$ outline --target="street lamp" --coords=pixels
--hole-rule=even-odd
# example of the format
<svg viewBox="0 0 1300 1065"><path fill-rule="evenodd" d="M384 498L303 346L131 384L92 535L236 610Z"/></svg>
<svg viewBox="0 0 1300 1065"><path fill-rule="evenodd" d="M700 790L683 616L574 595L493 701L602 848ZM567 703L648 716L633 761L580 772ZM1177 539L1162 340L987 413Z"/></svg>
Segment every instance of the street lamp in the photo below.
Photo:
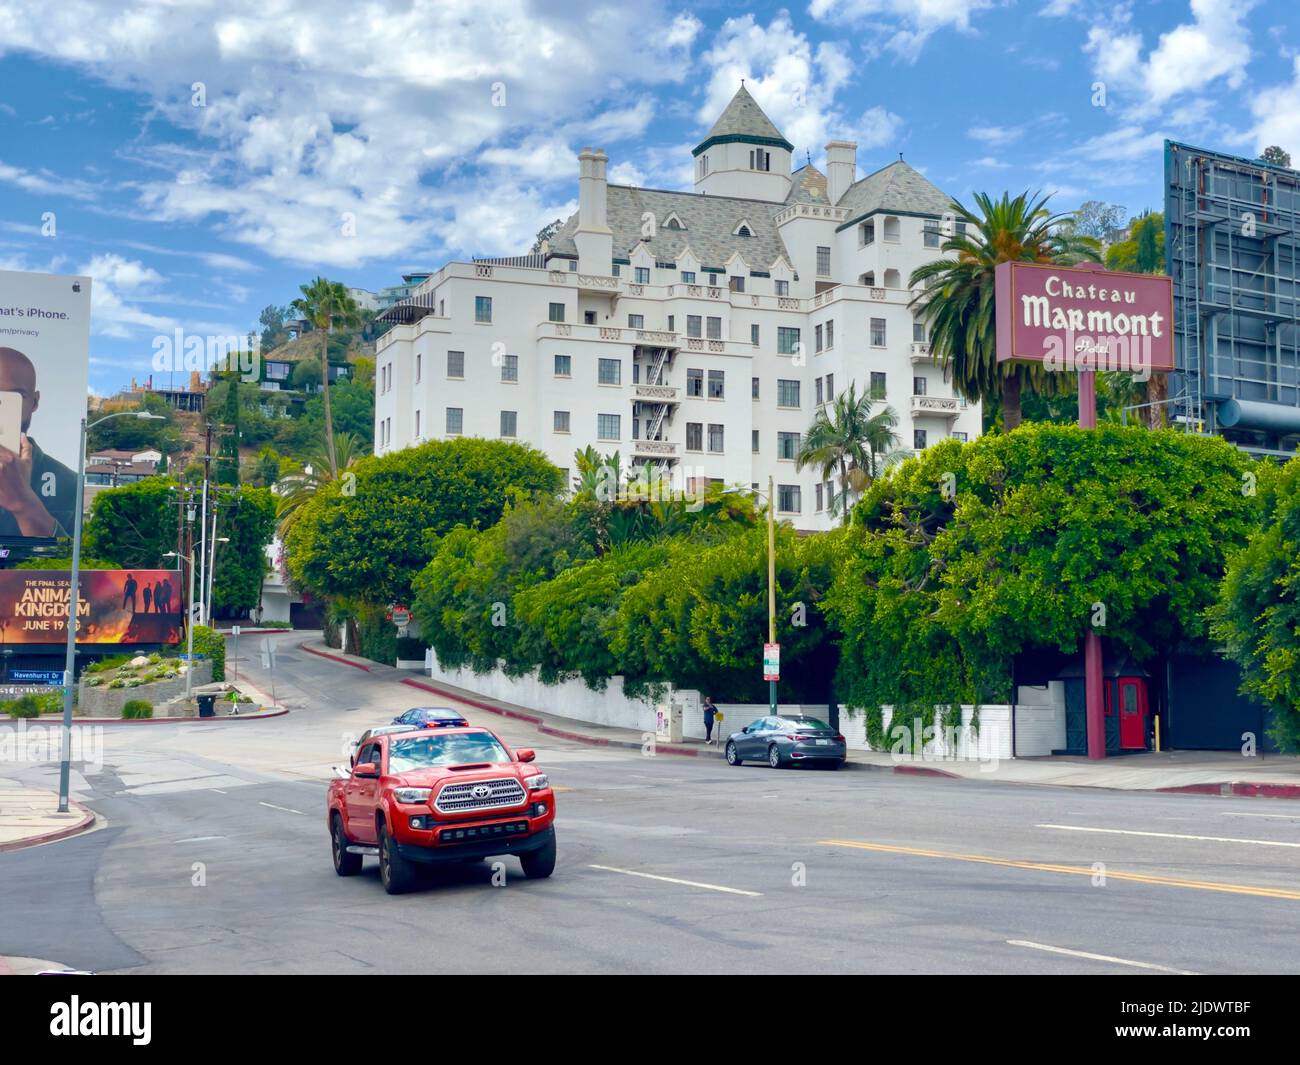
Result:
<svg viewBox="0 0 1300 1065"><path fill-rule="evenodd" d="M80 558L82 535L87 434L87 419L84 415L80 421L79 444L72 543L72 567L70 577L64 683L64 702L61 741L61 756L58 812L65 813L69 810L70 773L70 749L75 665L77 621L79 600ZM96 420L96 425L122 416L131 416L141 420L166 420L163 416L142 411L121 411Z"/></svg>

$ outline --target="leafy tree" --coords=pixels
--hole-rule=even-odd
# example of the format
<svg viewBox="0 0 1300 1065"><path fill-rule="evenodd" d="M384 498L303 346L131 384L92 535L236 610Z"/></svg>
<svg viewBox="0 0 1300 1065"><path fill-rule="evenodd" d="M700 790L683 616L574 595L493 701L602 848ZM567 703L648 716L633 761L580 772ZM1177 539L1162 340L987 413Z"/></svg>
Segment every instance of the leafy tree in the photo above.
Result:
<svg viewBox="0 0 1300 1065"><path fill-rule="evenodd" d="M223 415L226 431L222 433L215 473L215 479L218 484L235 485L239 484L239 453L240 431L240 382L237 374L230 374L225 382L227 386Z"/></svg>
<svg viewBox="0 0 1300 1065"><path fill-rule="evenodd" d="M283 539L301 511L302 506L316 494L322 486L336 480L330 469L323 436L316 449L306 455L302 468L285 474L279 479L278 488L279 492L277 509L279 534ZM363 455L353 435L345 433L336 438L336 459L342 472L348 472Z"/></svg>
<svg viewBox="0 0 1300 1065"><path fill-rule="evenodd" d="M331 387L332 413L336 440L344 433L354 436L353 449L357 454L369 453L374 431L374 387L352 381L343 381ZM308 400L300 417L283 422L275 441L281 450L300 458L315 451L325 437L323 395L317 394ZM325 465L329 465L327 452Z"/></svg>
<svg viewBox="0 0 1300 1065"><path fill-rule="evenodd" d="M543 227L537 234L534 242L530 250L531 254L541 253L543 244L552 240L563 224L563 220L557 218Z"/></svg>
<svg viewBox="0 0 1300 1065"><path fill-rule="evenodd" d="M1131 221L1128 237L1123 241L1113 244L1106 252L1106 265L1108 269L1142 273L1165 274L1164 241L1164 218L1161 212L1147 211Z"/></svg>
<svg viewBox="0 0 1300 1065"><path fill-rule="evenodd" d="M1289 168L1291 167L1291 158L1290 154L1278 146L1273 145L1265 148L1260 157L1262 161L1278 166Z"/></svg>
<svg viewBox="0 0 1300 1065"><path fill-rule="evenodd" d="M270 489L244 485L239 488L234 498L237 504L223 512L218 535L229 539L229 543L217 544L212 586L214 607L225 616L244 616L260 603L263 582L268 566L265 549L271 542L275 529L276 505Z"/></svg>
<svg viewBox="0 0 1300 1065"><path fill-rule="evenodd" d="M966 232L955 229L940 248L947 255L913 270L908 285L924 287L911 303L928 325L932 352L940 359L958 391L970 400L981 401L1000 396L1005 430L1009 432L1021 423L1021 393L1027 388L1052 393L1064 387L1063 375L1046 373L1040 366L1016 362L997 363L994 268L1007 260L1069 265L1100 261L1098 241L1074 232L1071 214L1050 214L1045 205L1048 197L1032 198L1027 191L1012 199L1007 192L997 201L982 192L975 197L978 215L955 201L952 206L958 223L965 223Z"/></svg>
<svg viewBox="0 0 1300 1065"><path fill-rule="evenodd" d="M326 442L331 472L337 474L333 421L330 402L329 359L329 338L335 326L355 326L359 321L359 309L343 284L318 277L312 282L299 287L303 295L292 302L293 309L303 316L321 336L322 391Z"/></svg>
<svg viewBox="0 0 1300 1065"><path fill-rule="evenodd" d="M323 378L320 364L312 360L305 359L295 363L290 375L290 383L294 389L302 391L309 391L320 386Z"/></svg>
<svg viewBox="0 0 1300 1065"><path fill-rule="evenodd" d="M1092 238L1100 242L1108 242L1111 237L1123 224L1125 217L1125 206L1116 204L1107 204L1103 201L1089 200L1081 204L1074 213L1072 224L1074 230L1078 235Z"/></svg>
<svg viewBox="0 0 1300 1065"><path fill-rule="evenodd" d="M857 394L855 382L828 404L818 408L811 426L803 438L796 459L797 469L816 466L823 481L830 481L833 474L838 474L840 493L832 497L830 511L832 516L842 513L848 521L850 491L863 489L889 464L901 457L899 450L900 439L896 431L898 417L892 407L886 406L879 413L872 414L873 401L869 393Z"/></svg>
<svg viewBox="0 0 1300 1065"><path fill-rule="evenodd" d="M253 481L260 487L272 487L279 479L281 458L274 448L265 445L259 451L253 467L252 476Z"/></svg>
<svg viewBox="0 0 1300 1065"><path fill-rule="evenodd" d="M104 450L118 450L139 451L154 449L169 455L182 449L183 443L176 421L175 412L163 397L155 394L146 394L137 399L133 396L130 401L113 401L107 404L105 409L89 418L87 435L88 453ZM117 413L124 410L144 411L161 416L162 420L121 417L103 421L109 413Z"/></svg>
<svg viewBox="0 0 1300 1065"><path fill-rule="evenodd" d="M1274 725L1270 733L1283 750L1300 751L1300 459L1293 459L1275 475L1275 484L1262 479L1259 485L1264 511L1261 527L1253 533L1247 546L1230 559L1217 602L1211 610L1212 632L1242 669L1242 690L1274 708Z"/></svg>
<svg viewBox="0 0 1300 1065"><path fill-rule="evenodd" d="M432 559L437 540L459 524L482 528L497 523L510 499L553 495L561 488L561 474L541 453L523 445L473 438L449 441L436 441L359 461L354 467L355 477L324 484L302 508L286 538L289 573L299 587L326 597L342 596L373 604L409 601L413 577Z"/></svg>
<svg viewBox="0 0 1300 1065"><path fill-rule="evenodd" d="M144 569L164 566L164 553L176 549L177 521L175 482L164 477L151 477L140 481L99 492L93 500L89 519L84 527L83 548L91 556L115 561L122 568Z"/></svg>
<svg viewBox="0 0 1300 1065"><path fill-rule="evenodd" d="M1176 432L1104 425L1098 429L1029 424L1014 434L986 436L967 444L944 440L875 483L859 503L845 558L827 598L826 609L841 638L840 696L863 708L973 703L1007 698L1012 656L1034 646L1076 651L1103 606L1105 637L1140 661L1183 645L1206 645L1206 608L1214 602L1227 556L1244 544L1257 519L1257 500L1242 491L1256 464L1225 441Z"/></svg>
<svg viewBox="0 0 1300 1065"><path fill-rule="evenodd" d="M258 321L262 328L260 339L260 350L264 353L268 353L288 340L288 331L285 327L285 323L292 311L292 307L269 305L261 311Z"/></svg>

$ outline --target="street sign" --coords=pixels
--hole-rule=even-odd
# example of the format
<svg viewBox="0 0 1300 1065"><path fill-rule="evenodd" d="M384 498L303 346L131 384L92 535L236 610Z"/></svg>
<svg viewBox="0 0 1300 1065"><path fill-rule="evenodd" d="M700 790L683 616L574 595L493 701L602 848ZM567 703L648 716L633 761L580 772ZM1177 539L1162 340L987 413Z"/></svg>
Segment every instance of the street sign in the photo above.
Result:
<svg viewBox="0 0 1300 1065"><path fill-rule="evenodd" d="M263 640L261 651L261 659L263 668L270 669L275 669L276 651L276 644L268 638Z"/></svg>
<svg viewBox="0 0 1300 1065"><path fill-rule="evenodd" d="M241 625L233 625L231 630L233 636L238 637L241 633Z"/></svg>
<svg viewBox="0 0 1300 1065"><path fill-rule="evenodd" d="M763 653L763 680L768 681L780 681L780 645L776 643L765 643Z"/></svg>

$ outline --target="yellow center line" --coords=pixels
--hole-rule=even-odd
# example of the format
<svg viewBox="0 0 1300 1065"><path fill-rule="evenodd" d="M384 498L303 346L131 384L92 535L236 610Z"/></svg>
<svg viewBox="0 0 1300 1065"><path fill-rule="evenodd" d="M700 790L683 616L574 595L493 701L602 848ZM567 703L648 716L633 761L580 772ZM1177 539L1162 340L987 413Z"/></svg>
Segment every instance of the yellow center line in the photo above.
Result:
<svg viewBox="0 0 1300 1065"><path fill-rule="evenodd" d="M998 858L989 856L847 840L820 840L820 845L952 860L1044 872L1091 877L1102 875L1108 879L1155 885L1188 888L1209 891L1300 901L1300 891L1295 891L1238 884L1195 880L1118 871L1107 868L1101 874L1092 868Z"/></svg>

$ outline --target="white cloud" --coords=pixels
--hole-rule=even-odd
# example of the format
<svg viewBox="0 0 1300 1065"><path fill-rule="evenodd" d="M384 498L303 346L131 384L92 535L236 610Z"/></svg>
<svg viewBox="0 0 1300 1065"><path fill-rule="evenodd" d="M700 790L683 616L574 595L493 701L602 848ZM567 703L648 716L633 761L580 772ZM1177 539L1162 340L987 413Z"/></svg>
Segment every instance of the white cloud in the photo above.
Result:
<svg viewBox="0 0 1300 1065"><path fill-rule="evenodd" d="M1009 144L1019 140L1023 133L1023 129L1018 128L994 126L981 126L968 129L967 134L970 138L995 147Z"/></svg>
<svg viewBox="0 0 1300 1065"><path fill-rule="evenodd" d="M1293 163L1300 159L1300 56L1293 61L1293 81L1258 90L1250 102L1251 111L1256 123L1251 133L1254 151L1258 152L1271 145L1278 145L1293 155Z"/></svg>
<svg viewBox="0 0 1300 1065"><path fill-rule="evenodd" d="M886 46L903 58L912 61L918 57L927 39L937 31L949 28L964 32L971 30L971 15L994 6L994 0L811 0L808 10L813 19L839 25L858 25L871 22L884 26L888 37Z"/></svg>
<svg viewBox="0 0 1300 1065"><path fill-rule="evenodd" d="M92 277L91 294L92 330L97 334L115 337L128 337L143 331L163 332L174 328L174 319L151 314L134 302L155 298L163 280L161 275L137 260L130 260L114 253L95 255L75 272Z"/></svg>
<svg viewBox="0 0 1300 1065"><path fill-rule="evenodd" d="M986 156L976 160L971 164L974 166L987 169L1008 169L1010 164L1003 162L992 156Z"/></svg>

